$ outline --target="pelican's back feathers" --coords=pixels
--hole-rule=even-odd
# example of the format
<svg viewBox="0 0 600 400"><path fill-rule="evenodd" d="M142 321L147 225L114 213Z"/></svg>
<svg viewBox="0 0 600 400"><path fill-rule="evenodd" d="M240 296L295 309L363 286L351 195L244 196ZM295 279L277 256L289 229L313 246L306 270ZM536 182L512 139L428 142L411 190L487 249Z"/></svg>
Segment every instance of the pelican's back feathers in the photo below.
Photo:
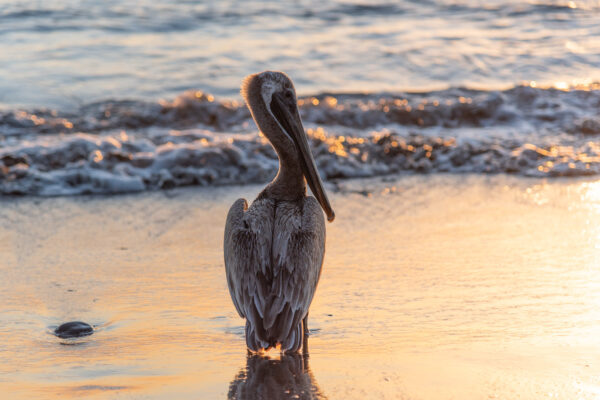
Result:
<svg viewBox="0 0 600 400"><path fill-rule="evenodd" d="M248 347L254 351L275 347L278 343L283 351L296 351L302 346L303 332L302 320L307 314L319 279L325 248L325 226L323 214L317 201L312 197L305 197L296 201L279 201L259 197L248 210L246 201L242 199L235 202L228 213L224 242L225 263L229 290L238 313L247 319L246 328L246 339Z"/></svg>

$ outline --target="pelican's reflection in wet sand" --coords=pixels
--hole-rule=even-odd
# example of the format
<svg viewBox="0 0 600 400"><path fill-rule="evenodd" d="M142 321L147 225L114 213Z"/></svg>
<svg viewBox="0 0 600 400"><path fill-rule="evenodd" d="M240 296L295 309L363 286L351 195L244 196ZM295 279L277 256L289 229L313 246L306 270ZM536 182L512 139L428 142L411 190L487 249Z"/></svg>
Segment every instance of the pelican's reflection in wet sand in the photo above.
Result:
<svg viewBox="0 0 600 400"><path fill-rule="evenodd" d="M295 354L289 355L281 355L280 360L254 354L248 354L246 367L240 371L230 384L229 388L228 399L233 400L290 399L326 399L325 395L321 392L308 365L308 355Z"/></svg>

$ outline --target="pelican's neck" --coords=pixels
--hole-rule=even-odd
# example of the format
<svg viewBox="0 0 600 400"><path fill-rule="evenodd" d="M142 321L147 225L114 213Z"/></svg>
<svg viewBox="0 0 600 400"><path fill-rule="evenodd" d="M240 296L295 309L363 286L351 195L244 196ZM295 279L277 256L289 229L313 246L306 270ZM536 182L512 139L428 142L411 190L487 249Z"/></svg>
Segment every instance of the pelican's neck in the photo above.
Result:
<svg viewBox="0 0 600 400"><path fill-rule="evenodd" d="M279 158L279 169L276 176L261 193L258 197L266 197L271 198L277 201L294 201L306 196L306 183L300 166L296 157L291 157L283 152L276 148Z"/></svg>
<svg viewBox="0 0 600 400"><path fill-rule="evenodd" d="M300 164L299 156L295 146L290 139L286 139L286 135L275 120L262 96L260 82L254 78L244 90L245 94L245 98L254 120L259 128L272 145L276 152L279 158L279 169L278 173L271 183L259 194L259 198L267 197L279 201L291 201L300 199L306 195L306 185Z"/></svg>

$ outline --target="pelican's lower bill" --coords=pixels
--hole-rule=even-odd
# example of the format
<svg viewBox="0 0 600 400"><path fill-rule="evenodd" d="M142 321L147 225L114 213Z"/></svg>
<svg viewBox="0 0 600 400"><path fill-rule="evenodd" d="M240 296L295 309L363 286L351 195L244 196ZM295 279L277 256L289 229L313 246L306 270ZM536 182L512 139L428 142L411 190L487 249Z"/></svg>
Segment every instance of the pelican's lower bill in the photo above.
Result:
<svg viewBox="0 0 600 400"><path fill-rule="evenodd" d="M247 356L243 321L232 306L223 272L222 253L223 217L236 198L256 195L263 186L196 188L107 197L0 199L0 398L15 399L96 399L251 398L252 393L268 393L276 398L383 399L595 399L600 394L600 273L600 183L592 179L551 180L498 176L436 174L326 183L326 188L336 209L336 223L328 225L327 252L319 286L310 310L309 358L296 354L283 357L273 350L266 356ZM63 340L52 333L62 322L82 320L94 326L94 335Z"/></svg>

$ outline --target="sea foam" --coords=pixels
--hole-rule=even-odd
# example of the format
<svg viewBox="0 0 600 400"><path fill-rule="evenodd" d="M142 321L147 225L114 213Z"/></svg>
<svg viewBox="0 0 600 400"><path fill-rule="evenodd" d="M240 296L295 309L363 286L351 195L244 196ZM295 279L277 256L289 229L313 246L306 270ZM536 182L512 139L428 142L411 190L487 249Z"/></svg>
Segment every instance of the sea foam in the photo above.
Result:
<svg viewBox="0 0 600 400"><path fill-rule="evenodd" d="M505 91L477 91L458 88L426 93L329 94L300 98L298 103L318 168L325 180L378 176L405 172L504 173L543 177L595 175L600 173L600 119L597 112L600 106L600 92L593 90L564 91L521 86ZM120 193L192 185L224 185L267 182L277 173L278 161L275 153L266 139L259 135L248 111L242 103L234 101L219 101L212 96L198 91L189 91L170 101L109 101L85 105L75 112L67 113L54 110L5 110L0 115L0 193L49 196L94 193Z"/></svg>

